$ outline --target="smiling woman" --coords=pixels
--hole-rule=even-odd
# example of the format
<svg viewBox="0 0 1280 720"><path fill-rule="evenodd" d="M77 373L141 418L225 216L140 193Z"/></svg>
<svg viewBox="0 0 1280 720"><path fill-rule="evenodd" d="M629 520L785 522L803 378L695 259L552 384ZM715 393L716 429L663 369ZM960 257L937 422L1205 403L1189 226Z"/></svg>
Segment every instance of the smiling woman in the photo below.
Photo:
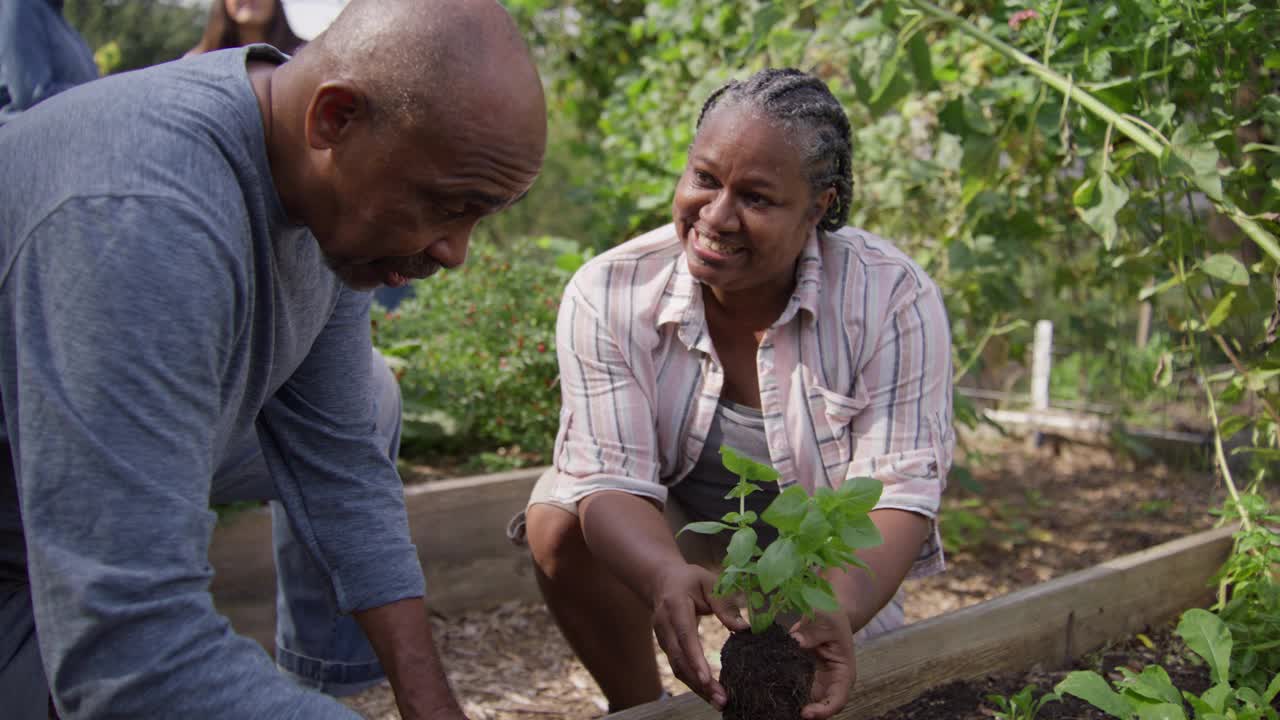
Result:
<svg viewBox="0 0 1280 720"><path fill-rule="evenodd" d="M715 520L738 505L725 499L720 447L727 444L780 471L782 487L839 488L850 478L873 476L885 489L871 516L885 544L858 553L871 572L850 566L825 572L843 609L788 628L818 663L806 719L829 718L844 705L853 676L853 642L895 629L903 623L901 581L944 568L935 520L952 453L950 341L946 314L937 287L916 264L891 244L862 230L845 226L850 200L850 127L843 109L821 80L796 70L770 69L719 89L705 102L673 204L673 222L598 256L583 267L567 287L559 312L557 343L563 406L552 468L538 481L525 513L512 523L512 539L528 541L548 608L615 710L652 700L662 692L649 636L654 631L677 677L720 709L729 696L711 675L698 640L696 616L715 613L730 630L745 629L736 606L711 592L723 546L671 534L689 520Z"/></svg>

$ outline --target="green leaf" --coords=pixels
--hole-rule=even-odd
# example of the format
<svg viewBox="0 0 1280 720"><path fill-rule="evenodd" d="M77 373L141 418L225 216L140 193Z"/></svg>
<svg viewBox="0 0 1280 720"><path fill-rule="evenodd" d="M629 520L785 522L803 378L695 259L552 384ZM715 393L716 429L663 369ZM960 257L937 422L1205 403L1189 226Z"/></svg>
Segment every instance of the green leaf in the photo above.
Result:
<svg viewBox="0 0 1280 720"><path fill-rule="evenodd" d="M832 526L820 509L810 503L797 532L796 537L800 553L810 553L823 545L832 534Z"/></svg>
<svg viewBox="0 0 1280 720"><path fill-rule="evenodd" d="M1226 709L1226 705L1232 694L1232 688L1226 683L1221 683L1215 685L1201 695L1201 700L1210 708L1215 712L1221 713Z"/></svg>
<svg viewBox="0 0 1280 720"><path fill-rule="evenodd" d="M784 537L776 540L765 550L757 565L762 590L766 593L772 592L776 588L802 570L801 559L792 540Z"/></svg>
<svg viewBox="0 0 1280 720"><path fill-rule="evenodd" d="M1253 418L1248 416L1236 415L1232 415L1223 419L1219 427L1219 431L1224 439L1234 435L1247 427L1253 423Z"/></svg>
<svg viewBox="0 0 1280 720"><path fill-rule="evenodd" d="M840 526L839 533L841 539L850 549L857 549L877 546L883 543L883 538L877 527L869 516L864 515L850 520Z"/></svg>
<svg viewBox="0 0 1280 720"><path fill-rule="evenodd" d="M1280 673L1278 673L1270 682L1263 696L1265 702L1270 703L1280 695Z"/></svg>
<svg viewBox="0 0 1280 720"><path fill-rule="evenodd" d="M1151 704L1140 705L1137 709L1137 713L1139 720L1186 720L1185 714L1180 704L1177 705L1165 703Z"/></svg>
<svg viewBox="0 0 1280 720"><path fill-rule="evenodd" d="M1177 627L1176 633L1185 641L1189 648L1209 664L1213 683L1225 683L1228 679L1232 641L1231 634L1224 622L1211 612L1198 608L1194 608L1184 613Z"/></svg>
<svg viewBox="0 0 1280 720"><path fill-rule="evenodd" d="M879 481L869 477L858 477L845 480L836 494L841 498L842 511L847 515L858 513L866 513L873 509L879 500L883 490L883 484Z"/></svg>
<svg viewBox="0 0 1280 720"><path fill-rule="evenodd" d="M720 451L723 465L738 476L747 480L765 482L776 482L780 476L778 472L770 466L757 462L728 446L721 446Z"/></svg>
<svg viewBox="0 0 1280 720"><path fill-rule="evenodd" d="M830 593L821 589L805 585L801 590L804 600L813 608L821 611L834 613L840 611L841 607L835 597Z"/></svg>
<svg viewBox="0 0 1280 720"><path fill-rule="evenodd" d="M931 90L937 88L937 82L933 73L930 50L929 45L925 37L925 33L921 31L913 34L907 45L907 51L916 80L920 87L925 90Z"/></svg>
<svg viewBox="0 0 1280 720"><path fill-rule="evenodd" d="M700 534L715 534L725 530L733 530L733 527L724 523L715 521L704 521L686 524L679 532L689 531Z"/></svg>
<svg viewBox="0 0 1280 720"><path fill-rule="evenodd" d="M1085 223L1100 236L1107 250L1112 250L1119 230L1116 215L1129 200L1129 191L1123 183L1117 184L1109 174L1104 174L1096 180L1088 180L1078 188L1073 197L1077 212ZM1100 196L1097 203L1085 208L1082 203L1087 203L1093 199L1095 192Z"/></svg>
<svg viewBox="0 0 1280 720"><path fill-rule="evenodd" d="M1212 200L1219 201L1223 200L1222 183L1218 171L1219 153L1212 141L1202 138L1194 126L1187 123L1176 128L1170 140L1171 146L1162 159L1167 170L1187 176L1194 184Z"/></svg>
<svg viewBox="0 0 1280 720"><path fill-rule="evenodd" d="M1231 254L1213 254L1202 262L1200 268L1204 273L1227 283L1240 286L1248 286L1250 281L1249 271L1243 263Z"/></svg>
<svg viewBox="0 0 1280 720"><path fill-rule="evenodd" d="M737 530L734 534L728 546L726 558L730 566L744 566L751 560L756 549L757 537L756 531L748 526Z"/></svg>
<svg viewBox="0 0 1280 720"><path fill-rule="evenodd" d="M736 485L726 494L725 499L736 499L746 497L756 492L761 491L761 488L749 482L742 480Z"/></svg>
<svg viewBox="0 0 1280 720"><path fill-rule="evenodd" d="M1063 680L1055 686L1054 691L1060 695L1065 694L1074 696L1092 705L1114 717L1129 720L1134 713L1129 701L1114 691L1099 674L1089 671L1073 671Z"/></svg>
<svg viewBox="0 0 1280 720"><path fill-rule="evenodd" d="M1180 706L1182 701L1181 693L1173 684L1166 670L1158 665L1151 665L1144 668L1140 674L1129 674L1125 681L1116 684L1155 702Z"/></svg>
<svg viewBox="0 0 1280 720"><path fill-rule="evenodd" d="M793 485L780 493L763 513L762 518L771 525L786 533L794 533L798 530L807 510L809 503L809 497L803 488L797 485Z"/></svg>
<svg viewBox="0 0 1280 720"><path fill-rule="evenodd" d="M1156 295L1178 286L1183 282L1180 276L1174 276L1157 285L1145 288L1140 292L1138 297L1139 301L1145 301Z"/></svg>
<svg viewBox="0 0 1280 720"><path fill-rule="evenodd" d="M1216 328L1230 316L1232 305L1236 297L1235 291L1230 291L1219 300L1210 314L1207 319L1207 324L1208 328Z"/></svg>

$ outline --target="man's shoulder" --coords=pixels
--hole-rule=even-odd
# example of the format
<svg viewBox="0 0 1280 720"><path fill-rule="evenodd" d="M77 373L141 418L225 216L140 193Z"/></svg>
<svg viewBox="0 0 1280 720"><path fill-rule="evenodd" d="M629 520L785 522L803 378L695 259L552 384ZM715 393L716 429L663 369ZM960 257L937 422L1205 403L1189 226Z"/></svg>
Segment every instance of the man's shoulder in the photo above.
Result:
<svg viewBox="0 0 1280 720"><path fill-rule="evenodd" d="M25 178L27 182L0 189L0 212L5 216L7 232L19 236L57 208L76 198L166 198L201 209L219 222L231 222L243 203L235 202L243 178L257 175L255 155L262 152L257 105L251 89L235 87L235 76L202 63L181 61L90 82L54 97L23 114L0 134L0 176Z"/></svg>

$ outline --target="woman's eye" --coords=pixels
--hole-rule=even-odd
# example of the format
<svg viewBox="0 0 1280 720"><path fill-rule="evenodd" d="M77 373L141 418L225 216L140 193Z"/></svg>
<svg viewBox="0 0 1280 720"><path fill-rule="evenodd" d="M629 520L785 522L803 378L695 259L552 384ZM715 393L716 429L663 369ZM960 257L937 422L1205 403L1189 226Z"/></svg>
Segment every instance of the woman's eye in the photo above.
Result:
<svg viewBox="0 0 1280 720"><path fill-rule="evenodd" d="M745 202L749 205L756 207L763 207L769 205L770 203L769 199L761 195L754 193L748 193L743 196Z"/></svg>

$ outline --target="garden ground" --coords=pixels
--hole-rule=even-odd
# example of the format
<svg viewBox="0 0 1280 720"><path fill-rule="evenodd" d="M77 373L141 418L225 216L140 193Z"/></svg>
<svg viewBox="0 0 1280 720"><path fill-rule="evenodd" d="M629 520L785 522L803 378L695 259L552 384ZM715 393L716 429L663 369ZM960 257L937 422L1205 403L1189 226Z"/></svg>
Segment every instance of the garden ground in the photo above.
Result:
<svg viewBox="0 0 1280 720"><path fill-rule="evenodd" d="M982 449L986 457L971 466L981 494L952 485L945 495L943 529L950 567L943 575L908 582L907 618L910 623L963 607L1213 526L1214 519L1205 510L1219 502L1220 491L1210 473L1153 464L1140 465L1102 449L1066 444L1030 449L1020 442L1000 440ZM574 658L542 605L512 602L492 610L433 620L436 637L448 674L467 714L474 720L512 720L544 717L584 720L604 715L605 702L587 672ZM347 699L346 703L370 719L387 720L398 718L390 690L384 685ZM718 650L726 634L714 619L703 619L702 633L709 662L718 670ZM673 677L655 645L667 689L674 693L685 691ZM1020 689L996 686L1006 695ZM991 690L965 689L980 696Z"/></svg>

